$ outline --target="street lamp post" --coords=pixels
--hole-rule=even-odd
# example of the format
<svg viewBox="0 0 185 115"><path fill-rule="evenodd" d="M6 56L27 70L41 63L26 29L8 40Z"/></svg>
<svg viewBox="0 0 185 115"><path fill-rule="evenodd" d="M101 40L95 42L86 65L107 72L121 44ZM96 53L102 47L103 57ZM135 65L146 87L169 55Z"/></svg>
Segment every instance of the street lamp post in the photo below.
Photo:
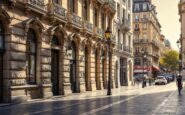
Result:
<svg viewBox="0 0 185 115"><path fill-rule="evenodd" d="M111 74L111 62L112 58L111 51L111 35L112 33L109 27L107 27L107 30L105 32L105 37L107 40L108 47L109 61L109 70L108 83L107 95L112 95L111 88L111 81L112 83Z"/></svg>

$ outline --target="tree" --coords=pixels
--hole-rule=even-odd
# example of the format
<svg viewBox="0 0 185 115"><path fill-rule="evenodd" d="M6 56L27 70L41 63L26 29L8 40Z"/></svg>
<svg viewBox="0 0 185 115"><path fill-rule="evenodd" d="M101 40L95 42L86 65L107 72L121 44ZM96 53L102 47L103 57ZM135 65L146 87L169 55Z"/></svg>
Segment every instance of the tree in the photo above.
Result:
<svg viewBox="0 0 185 115"><path fill-rule="evenodd" d="M159 62L161 67L165 68L169 70L169 69L174 70L178 70L178 65L179 57L179 53L178 52L174 50L170 50L170 51L165 52L163 57L160 58Z"/></svg>

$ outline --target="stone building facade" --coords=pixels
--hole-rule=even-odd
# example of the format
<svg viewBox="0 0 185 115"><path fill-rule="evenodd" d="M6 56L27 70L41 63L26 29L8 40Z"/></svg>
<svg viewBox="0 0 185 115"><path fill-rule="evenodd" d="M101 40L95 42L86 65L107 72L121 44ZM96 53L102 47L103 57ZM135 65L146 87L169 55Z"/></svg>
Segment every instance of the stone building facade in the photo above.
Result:
<svg viewBox="0 0 185 115"><path fill-rule="evenodd" d="M133 7L133 22L134 40L133 38L134 49L135 67L135 74L139 73L143 73L153 72L153 75L156 75L156 73L159 69L159 65L160 49L162 44L161 41L161 29L160 31L161 26L158 20L157 16L156 7L152 4L152 0L134 0ZM146 55L147 53L147 59L144 59L143 57L142 50Z"/></svg>
<svg viewBox="0 0 185 115"><path fill-rule="evenodd" d="M183 77L185 74L185 0L180 0L179 5L179 12L180 18L181 28L181 32L179 40L181 47L179 52L180 54L181 66Z"/></svg>
<svg viewBox="0 0 185 115"><path fill-rule="evenodd" d="M101 90L107 88L108 68L110 65L111 69L115 63L114 59L109 65L108 60L108 50L106 41L104 38L104 32L107 27L113 28L112 21L116 11L115 2L112 0L106 1L108 0L1 0L0 3L0 98L1 102L19 102L37 98L47 98L56 95L66 95L74 93L79 93L87 91ZM113 68L111 72L112 76L112 87L115 87L114 70ZM111 53L115 44L114 41L111 46Z"/></svg>
<svg viewBox="0 0 185 115"><path fill-rule="evenodd" d="M117 11L115 17L114 15L114 19L113 26L114 24L113 33L116 40L116 45L114 54L115 56L116 63L115 67L116 87L123 86L131 85L133 80L132 77L133 79L133 42L132 37L133 39L132 26L132 0L125 0L119 1L121 0L115 0L116 4L116 7Z"/></svg>

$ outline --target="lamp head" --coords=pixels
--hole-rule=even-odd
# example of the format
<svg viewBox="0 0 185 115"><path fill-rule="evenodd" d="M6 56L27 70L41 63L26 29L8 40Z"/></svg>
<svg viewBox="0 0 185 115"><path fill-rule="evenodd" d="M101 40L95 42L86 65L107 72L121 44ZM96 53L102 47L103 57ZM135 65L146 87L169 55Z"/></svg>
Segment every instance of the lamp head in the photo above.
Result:
<svg viewBox="0 0 185 115"><path fill-rule="evenodd" d="M112 32L108 26L107 29L105 32L105 37L106 39L110 39L111 37Z"/></svg>

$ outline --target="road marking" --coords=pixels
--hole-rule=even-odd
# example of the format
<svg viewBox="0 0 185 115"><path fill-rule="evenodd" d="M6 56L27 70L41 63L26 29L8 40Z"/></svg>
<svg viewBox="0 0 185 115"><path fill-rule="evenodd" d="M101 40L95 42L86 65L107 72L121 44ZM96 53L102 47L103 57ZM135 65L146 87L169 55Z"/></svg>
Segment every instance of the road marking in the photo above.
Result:
<svg viewBox="0 0 185 115"><path fill-rule="evenodd" d="M103 106L99 108L91 110L91 111L80 114L81 115L88 115L101 111L111 107L118 104L125 102L137 97L141 96L142 95L138 95L136 96L130 97L126 99L124 99L120 101L115 102L111 104L109 104L105 106Z"/></svg>
<svg viewBox="0 0 185 115"><path fill-rule="evenodd" d="M155 113L159 112L159 111L166 103L169 99L169 97L170 97L176 92L172 92L161 104L157 106L157 108L152 111L151 114L152 115L158 115Z"/></svg>

